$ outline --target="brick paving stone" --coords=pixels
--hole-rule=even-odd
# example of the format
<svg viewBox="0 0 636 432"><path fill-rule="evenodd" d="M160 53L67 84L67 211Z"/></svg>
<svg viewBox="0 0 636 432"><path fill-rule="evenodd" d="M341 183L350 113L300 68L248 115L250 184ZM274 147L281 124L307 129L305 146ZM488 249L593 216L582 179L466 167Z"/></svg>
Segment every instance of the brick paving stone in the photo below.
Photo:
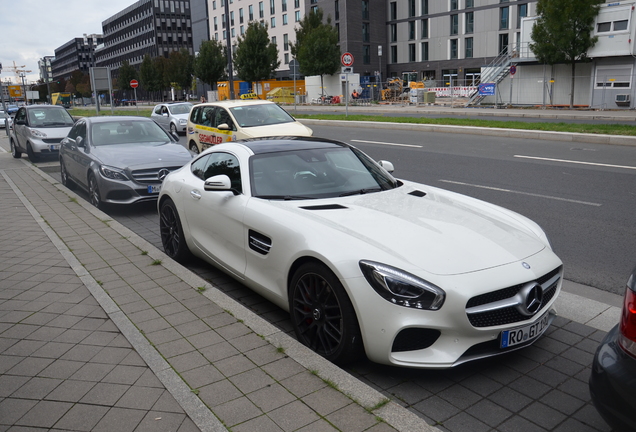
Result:
<svg viewBox="0 0 636 432"><path fill-rule="evenodd" d="M248 398L257 406L265 412L272 411L297 399L297 398L284 387L277 383L266 386L247 395Z"/></svg>
<svg viewBox="0 0 636 432"><path fill-rule="evenodd" d="M110 407L80 404L74 404L64 415L59 421L55 423L55 428L57 429L77 431L91 431L96 424L101 420L108 411Z"/></svg>
<svg viewBox="0 0 636 432"><path fill-rule="evenodd" d="M40 401L23 416L15 422L16 425L21 426L25 426L47 428L52 428L59 419L69 411L73 404L64 402L50 401Z"/></svg>

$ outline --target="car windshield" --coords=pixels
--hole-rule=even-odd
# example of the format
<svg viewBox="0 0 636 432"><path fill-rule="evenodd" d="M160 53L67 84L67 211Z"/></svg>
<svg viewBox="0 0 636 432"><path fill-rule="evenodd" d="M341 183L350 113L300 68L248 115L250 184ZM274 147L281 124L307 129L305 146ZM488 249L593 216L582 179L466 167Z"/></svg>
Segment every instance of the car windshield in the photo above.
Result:
<svg viewBox="0 0 636 432"><path fill-rule="evenodd" d="M172 114L188 114L190 111L193 105L189 103L185 104L183 104L173 105L169 106L169 110L170 110Z"/></svg>
<svg viewBox="0 0 636 432"><path fill-rule="evenodd" d="M152 121L148 121L116 120L117 121L99 122L91 125L91 137L93 145L97 146L108 145L134 144L135 145L159 145L171 142L170 138L162 128Z"/></svg>
<svg viewBox="0 0 636 432"><path fill-rule="evenodd" d="M29 125L36 128L45 127L69 127L73 125L74 121L71 115L63 107L36 107L38 108L29 109L28 112Z"/></svg>
<svg viewBox="0 0 636 432"><path fill-rule="evenodd" d="M304 149L255 155L251 159L251 183L254 196L265 199L310 199L327 198L376 192L395 188L400 184L385 170L356 148L338 147L336 148Z"/></svg>
<svg viewBox="0 0 636 432"><path fill-rule="evenodd" d="M261 104L248 105L230 108L230 110L237 121L240 127L245 128L267 125L272 125L296 121L284 109L273 103Z"/></svg>

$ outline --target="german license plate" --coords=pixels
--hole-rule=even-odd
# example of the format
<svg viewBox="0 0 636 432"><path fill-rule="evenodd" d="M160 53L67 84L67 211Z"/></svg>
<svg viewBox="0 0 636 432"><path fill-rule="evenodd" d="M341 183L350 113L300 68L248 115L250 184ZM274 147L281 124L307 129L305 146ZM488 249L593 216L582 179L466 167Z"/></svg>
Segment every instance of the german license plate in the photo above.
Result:
<svg viewBox="0 0 636 432"><path fill-rule="evenodd" d="M546 313L534 323L520 328L510 330L506 330L501 333L501 339L500 348L506 348L530 341L540 336L549 326L549 314Z"/></svg>
<svg viewBox="0 0 636 432"><path fill-rule="evenodd" d="M59 145L50 145L49 147L51 151L54 151L59 150Z"/></svg>
<svg viewBox="0 0 636 432"><path fill-rule="evenodd" d="M148 185L148 193L159 193L161 189L161 184L157 185Z"/></svg>

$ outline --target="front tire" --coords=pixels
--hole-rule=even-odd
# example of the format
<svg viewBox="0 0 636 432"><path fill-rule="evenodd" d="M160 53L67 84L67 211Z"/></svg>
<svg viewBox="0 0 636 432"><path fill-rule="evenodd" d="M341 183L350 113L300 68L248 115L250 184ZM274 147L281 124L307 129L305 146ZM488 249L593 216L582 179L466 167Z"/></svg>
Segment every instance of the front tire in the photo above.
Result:
<svg viewBox="0 0 636 432"><path fill-rule="evenodd" d="M170 132L173 134L178 134L177 128L175 124L173 123L171 123L170 126Z"/></svg>
<svg viewBox="0 0 636 432"><path fill-rule="evenodd" d="M60 175L62 184L66 187L70 189L74 189L74 184L72 180L70 180L69 176L62 158L60 158Z"/></svg>
<svg viewBox="0 0 636 432"><path fill-rule="evenodd" d="M28 141L27 143L27 153L29 160L33 163L35 163L39 161L39 155L34 152L30 143Z"/></svg>
<svg viewBox="0 0 636 432"><path fill-rule="evenodd" d="M187 261L191 256L190 251L186 243L184 234L176 206L172 200L168 199L161 204L159 215L160 217L160 231L162 243L165 253L171 258L178 262L183 263Z"/></svg>
<svg viewBox="0 0 636 432"><path fill-rule="evenodd" d="M99 209L103 209L104 205L102 201L97 181L94 175L90 173L88 180L88 186L89 200L92 205Z"/></svg>
<svg viewBox="0 0 636 432"><path fill-rule="evenodd" d="M361 356L363 349L361 334L354 308L344 288L336 276L324 265L313 261L302 265L295 273L292 279L290 287L290 310L293 326L298 340L328 360L338 364L345 364L356 360Z"/></svg>
<svg viewBox="0 0 636 432"><path fill-rule="evenodd" d="M13 140L11 140L10 143L11 151L13 158L19 159L22 155L22 152L19 151L16 146Z"/></svg>

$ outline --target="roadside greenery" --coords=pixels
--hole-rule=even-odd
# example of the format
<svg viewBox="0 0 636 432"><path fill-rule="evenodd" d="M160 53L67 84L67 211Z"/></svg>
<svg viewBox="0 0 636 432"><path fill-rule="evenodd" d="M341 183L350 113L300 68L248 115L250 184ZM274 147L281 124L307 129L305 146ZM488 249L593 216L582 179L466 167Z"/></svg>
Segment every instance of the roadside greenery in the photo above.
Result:
<svg viewBox="0 0 636 432"><path fill-rule="evenodd" d="M527 122L513 120L505 121L483 119L449 118L403 117L393 117L378 115L326 114L294 114L295 118L302 119L385 122L420 124L466 126L493 128L502 128L539 131L552 131L573 133L636 136L636 125L628 124L565 123ZM150 117L153 108L140 108L138 114L136 109L115 110L114 115L129 115ZM74 108L68 111L75 117L96 116L95 109ZM111 115L110 107L104 107L99 115Z"/></svg>

